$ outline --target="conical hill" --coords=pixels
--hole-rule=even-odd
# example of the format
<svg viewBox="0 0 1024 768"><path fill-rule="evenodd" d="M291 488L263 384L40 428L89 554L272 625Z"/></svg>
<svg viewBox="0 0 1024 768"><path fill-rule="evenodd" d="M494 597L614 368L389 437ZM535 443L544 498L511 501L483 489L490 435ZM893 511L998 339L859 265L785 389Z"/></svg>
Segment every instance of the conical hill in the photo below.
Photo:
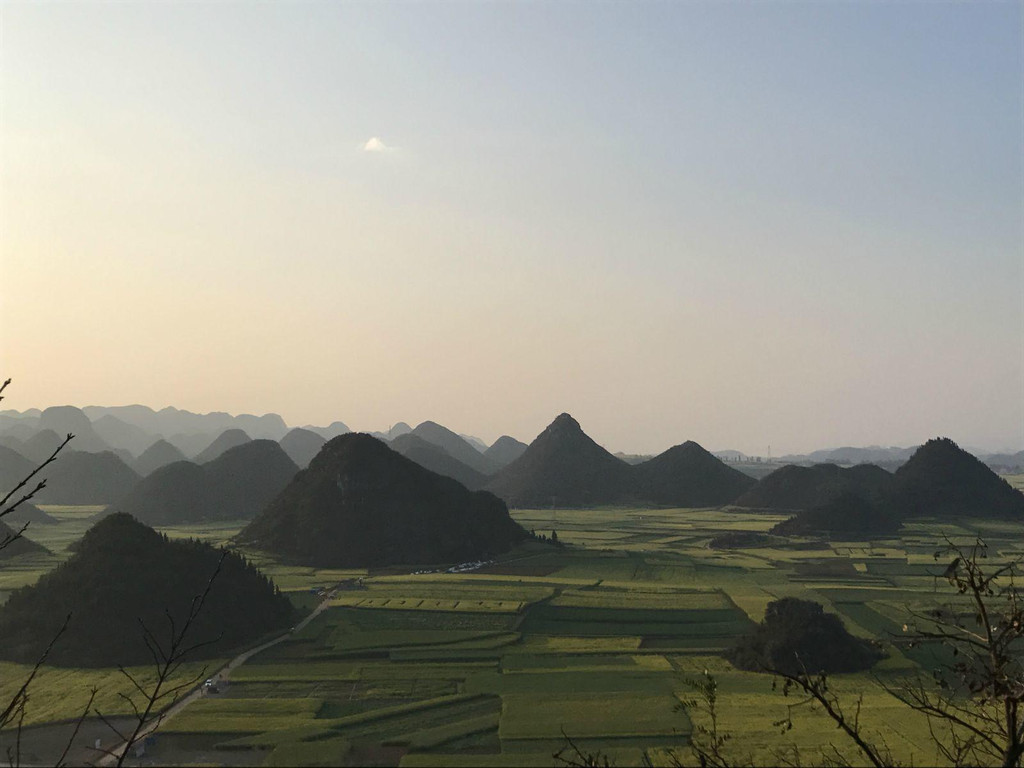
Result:
<svg viewBox="0 0 1024 768"><path fill-rule="evenodd" d="M636 465L633 469L638 481L638 496L643 502L662 506L703 507L720 506L731 502L757 483L753 478L728 466L695 442L688 441L671 448L656 457Z"/></svg>
<svg viewBox="0 0 1024 768"><path fill-rule="evenodd" d="M922 445L905 464L896 471L894 481L894 499L905 516L961 516L1009 519L1024 517L1024 494L1014 488L978 459L948 438L935 438Z"/></svg>
<svg viewBox="0 0 1024 768"><path fill-rule="evenodd" d="M454 480L434 473L390 449L384 442L365 434L351 433L329 440L307 469L300 472L268 508L238 535L238 541L273 553L286 560L318 567L374 567L392 564L432 564L473 560L502 552L527 535L510 517L504 503L487 492L471 492Z"/></svg>
<svg viewBox="0 0 1024 768"><path fill-rule="evenodd" d="M285 487L299 469L275 440L261 439L247 442L226 451L217 458L205 464L181 461L163 466L144 478L116 506L117 510L126 512L149 525L163 525L202 521L234 519L244 520L253 519Z"/></svg>
<svg viewBox="0 0 1024 768"><path fill-rule="evenodd" d="M498 472L486 488L505 500L511 507L536 508L562 507L581 508L632 502L636 496L636 484L630 466L615 457L587 436L573 417L563 412L529 446L521 456Z"/></svg>

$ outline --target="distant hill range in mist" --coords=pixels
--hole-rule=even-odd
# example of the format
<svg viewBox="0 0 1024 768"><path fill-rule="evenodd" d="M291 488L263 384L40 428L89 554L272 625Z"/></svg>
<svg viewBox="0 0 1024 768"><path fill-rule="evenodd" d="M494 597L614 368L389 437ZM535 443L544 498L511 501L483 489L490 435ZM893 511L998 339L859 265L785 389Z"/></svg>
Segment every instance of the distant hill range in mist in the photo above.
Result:
<svg viewBox="0 0 1024 768"><path fill-rule="evenodd" d="M130 492L119 497L112 509L124 512L149 525L173 525L182 523L237 519L248 520L254 518L285 488L299 469L278 443L271 440L262 439L247 441L229 448L212 460L202 464L190 461L177 461L158 468L137 483Z"/></svg>

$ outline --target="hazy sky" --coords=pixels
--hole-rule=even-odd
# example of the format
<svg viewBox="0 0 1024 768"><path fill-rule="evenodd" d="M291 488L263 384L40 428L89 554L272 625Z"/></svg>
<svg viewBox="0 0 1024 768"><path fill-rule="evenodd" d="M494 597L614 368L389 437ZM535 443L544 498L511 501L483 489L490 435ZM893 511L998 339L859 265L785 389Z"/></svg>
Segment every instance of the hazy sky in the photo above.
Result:
<svg viewBox="0 0 1024 768"><path fill-rule="evenodd" d="M0 76L0 374L16 379L2 407L139 403L200 411L279 412L290 425L341 420L359 430L430 419L492 441L504 432L528 441L563 410L612 451L653 452L692 438L709 448L780 454L836 445L913 444L941 433L969 446L1024 449L1024 153L1022 149L1022 3L680 2L353 3L2 3Z"/></svg>

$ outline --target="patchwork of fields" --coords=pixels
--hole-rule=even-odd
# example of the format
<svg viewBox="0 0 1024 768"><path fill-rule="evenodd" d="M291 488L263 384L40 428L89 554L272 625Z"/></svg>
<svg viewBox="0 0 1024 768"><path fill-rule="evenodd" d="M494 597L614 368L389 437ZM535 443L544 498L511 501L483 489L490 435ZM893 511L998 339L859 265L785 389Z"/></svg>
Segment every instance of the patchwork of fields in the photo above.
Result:
<svg viewBox="0 0 1024 768"><path fill-rule="evenodd" d="M870 542L839 542L808 548L711 551L706 542L722 531L765 531L782 518L725 510L624 510L513 512L526 529L557 533L564 549L534 542L477 571L420 573L323 570L282 565L249 553L300 606L310 608L328 593L329 607L307 626L232 672L228 688L200 700L163 725L147 756L155 762L276 765L551 765L567 734L584 750L602 750L618 765L638 764L645 753L655 764L668 762L670 751L687 761L686 743L694 725L677 704L693 694L688 682L708 669L719 681L720 726L735 735L730 749L761 762L774 762L794 744L811 763L837 734L829 722L806 706L793 709L794 728L783 734L775 724L794 702L774 691L769 677L735 670L719 654L762 617L767 602L786 595L815 600L841 615L853 634L882 640L899 633L911 607L929 606L948 597L933 555L942 534L966 540L981 532L998 553L1019 553L1022 527L1005 524L982 525L979 530L924 522L908 526L901 538ZM903 761L928 764L936 759L926 726L886 694L869 674L837 676L834 684L851 700L863 695L862 722ZM117 670L54 670L45 670L36 685L27 720L34 745L68 730L45 723L78 715L77 692L100 687L104 713L119 714ZM83 533L94 510L47 508L61 522L30 529L30 536L54 550L51 556L18 558L0 569L0 590L5 592L32 581L67 555L67 547ZM916 660L892 648L873 673L884 681L920 670ZM197 536L214 543L226 542L241 525L221 522L214 526L166 530L172 536ZM4 664L0 694L6 693L26 670Z"/></svg>

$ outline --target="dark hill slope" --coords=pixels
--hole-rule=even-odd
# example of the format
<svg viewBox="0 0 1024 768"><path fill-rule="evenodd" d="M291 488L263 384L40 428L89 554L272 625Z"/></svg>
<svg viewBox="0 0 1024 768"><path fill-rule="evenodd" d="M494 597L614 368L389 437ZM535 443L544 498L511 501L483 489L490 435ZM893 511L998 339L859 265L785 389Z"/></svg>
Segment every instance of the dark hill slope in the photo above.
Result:
<svg viewBox="0 0 1024 768"><path fill-rule="evenodd" d="M40 554L48 552L46 548L24 536L15 538L17 532L22 526L0 520L0 545L4 545L0 551L0 562L24 554Z"/></svg>
<svg viewBox="0 0 1024 768"><path fill-rule="evenodd" d="M489 478L454 458L442 448L421 438L414 434L407 433L392 440L389 445L393 450L429 470L456 480L471 490L479 490L486 484Z"/></svg>
<svg viewBox="0 0 1024 768"><path fill-rule="evenodd" d="M139 624L140 619L163 644L167 642L167 609L180 628L195 596L202 594L217 568L223 551L195 541L171 541L127 515L114 513L93 526L75 547L75 554L32 586L16 590L0 610L0 659L33 663L58 631L65 616L72 614L68 630L54 647L47 663L70 666L103 666L152 664ZM189 658L217 658L268 633L287 628L294 617L294 609L286 598L277 593L272 583L238 555L230 552L224 559L206 601L187 638L191 644L221 638Z"/></svg>
<svg viewBox="0 0 1024 768"><path fill-rule="evenodd" d="M63 436L48 428L37 432L24 440L23 448L18 451L33 462L40 463L50 457L63 441L66 432ZM74 440L68 446L74 447Z"/></svg>
<svg viewBox="0 0 1024 768"><path fill-rule="evenodd" d="M3 517L2 520L12 526L20 528L22 525L29 524L48 525L58 523L57 519L43 511L33 504L27 502L18 505L13 511Z"/></svg>
<svg viewBox="0 0 1024 768"><path fill-rule="evenodd" d="M535 439L521 456L499 472L485 487L514 507L535 508L559 507L582 508L630 502L636 498L635 482L630 466L616 458L586 435L571 415L562 413Z"/></svg>
<svg viewBox="0 0 1024 768"><path fill-rule="evenodd" d="M30 460L17 451L4 445L0 445L0 498L2 498L24 479L37 467L36 463Z"/></svg>
<svg viewBox="0 0 1024 768"><path fill-rule="evenodd" d="M936 438L927 442L896 472L894 482L894 500L904 514L910 516L963 516L1008 519L1024 517L1024 496L975 457L947 438Z"/></svg>
<svg viewBox="0 0 1024 768"><path fill-rule="evenodd" d="M300 472L267 509L238 535L238 541L274 553L286 560L319 567L373 567L394 564L429 564L469 560L503 552L527 534L511 519L503 502L486 492L471 492L454 480L435 474L390 449L385 443L366 434L352 433L329 440L307 469Z"/></svg>
<svg viewBox="0 0 1024 768"><path fill-rule="evenodd" d="M860 465L846 469L833 464L818 464L809 467L793 465L784 466L763 478L753 487L733 502L734 506L765 509L796 510L806 510L824 505L847 493L852 493L873 500L887 498L891 492L893 484L893 475L874 465Z"/></svg>
<svg viewBox="0 0 1024 768"><path fill-rule="evenodd" d="M656 457L636 465L634 471L638 484L638 496L646 503L666 506L699 507L720 506L731 502L757 483L752 478L726 465L695 442L688 441L671 448Z"/></svg>
<svg viewBox="0 0 1024 768"><path fill-rule="evenodd" d="M147 476L159 468L175 462L187 460L185 456L176 446L161 438L144 450L134 463L134 468L139 475L143 477Z"/></svg>
<svg viewBox="0 0 1024 768"><path fill-rule="evenodd" d="M299 469L274 440L257 440L248 442L224 452L220 457L206 464L200 465L186 461L173 463L160 468L142 480L115 508L151 525L161 525L225 519L253 519L288 483Z"/></svg>
<svg viewBox="0 0 1024 768"><path fill-rule="evenodd" d="M228 429L221 433L217 438L192 459L198 464L203 464L212 461L220 456L229 449L242 445L251 441L250 436L244 431L240 429Z"/></svg>
<svg viewBox="0 0 1024 768"><path fill-rule="evenodd" d="M430 421L424 421L410 433L445 450L448 454L477 472L486 475L492 475L497 468L491 460L485 457L483 453L463 438L445 427Z"/></svg>
<svg viewBox="0 0 1024 768"><path fill-rule="evenodd" d="M324 437L307 429L299 428L294 428L278 441L285 452L299 468L306 468L327 441Z"/></svg>
<svg viewBox="0 0 1024 768"><path fill-rule="evenodd" d="M529 446L507 435L503 435L492 445L484 452L485 457L489 459L498 469L503 468L520 457Z"/></svg>
<svg viewBox="0 0 1024 768"><path fill-rule="evenodd" d="M113 503L124 497L140 479L137 473L113 452L90 453L71 450L65 448L54 462L41 474L47 478L47 486L35 496L34 501L45 504L88 505Z"/></svg>
<svg viewBox="0 0 1024 768"><path fill-rule="evenodd" d="M820 506L805 510L773 527L768 533L780 536L825 536L840 540L862 540L897 534L902 525L899 513L891 502L879 500L870 501L854 493L847 492Z"/></svg>

